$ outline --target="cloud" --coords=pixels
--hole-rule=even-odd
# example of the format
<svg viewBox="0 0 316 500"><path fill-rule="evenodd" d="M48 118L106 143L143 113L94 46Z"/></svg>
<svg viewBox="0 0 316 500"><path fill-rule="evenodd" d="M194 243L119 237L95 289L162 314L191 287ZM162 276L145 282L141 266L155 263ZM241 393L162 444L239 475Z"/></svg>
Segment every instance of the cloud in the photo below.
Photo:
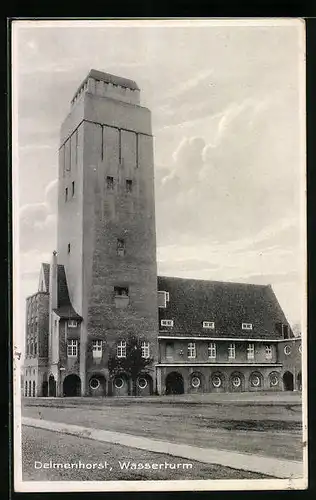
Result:
<svg viewBox="0 0 316 500"><path fill-rule="evenodd" d="M190 234L196 238L204 237L228 241L256 235L262 230L279 220L288 218L299 213L299 169L289 172L294 175L288 175L288 165L291 161L292 146L285 143L281 153L276 138L269 137L269 118L274 102L262 103L253 99L248 99L239 103L232 103L223 113L222 118L218 120L217 133L207 144L203 137L184 137L174 152L170 161L168 175L156 179L157 228L158 239L162 244L181 234ZM270 143L266 142L267 133Z"/></svg>
<svg viewBox="0 0 316 500"><path fill-rule="evenodd" d="M20 239L20 248L21 252L26 252L33 250L44 252L52 250L56 242L57 196L57 180L53 180L45 189L45 201L41 203L27 204L20 208L20 219L19 223Z"/></svg>

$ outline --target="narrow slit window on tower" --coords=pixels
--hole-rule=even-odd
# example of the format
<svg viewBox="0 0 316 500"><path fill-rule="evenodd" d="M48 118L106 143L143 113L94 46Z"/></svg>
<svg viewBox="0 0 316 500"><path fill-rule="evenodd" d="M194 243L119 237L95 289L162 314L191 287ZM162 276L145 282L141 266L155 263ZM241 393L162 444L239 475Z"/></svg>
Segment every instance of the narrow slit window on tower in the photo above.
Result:
<svg viewBox="0 0 316 500"><path fill-rule="evenodd" d="M125 243L124 239L117 239L117 254L120 256L124 256L125 254Z"/></svg>
<svg viewBox="0 0 316 500"><path fill-rule="evenodd" d="M68 200L68 188L65 188L65 202L69 201Z"/></svg>
<svg viewBox="0 0 316 500"><path fill-rule="evenodd" d="M107 189L112 190L114 189L114 178L111 176L107 176Z"/></svg>
<svg viewBox="0 0 316 500"><path fill-rule="evenodd" d="M67 250L68 254L70 254L71 248L70 242L69 244L68 242Z"/></svg>
<svg viewBox="0 0 316 500"><path fill-rule="evenodd" d="M132 180L128 179L126 181L126 192L132 192Z"/></svg>
<svg viewBox="0 0 316 500"><path fill-rule="evenodd" d="M75 183L76 182L72 181L72 198L74 196L75 192Z"/></svg>

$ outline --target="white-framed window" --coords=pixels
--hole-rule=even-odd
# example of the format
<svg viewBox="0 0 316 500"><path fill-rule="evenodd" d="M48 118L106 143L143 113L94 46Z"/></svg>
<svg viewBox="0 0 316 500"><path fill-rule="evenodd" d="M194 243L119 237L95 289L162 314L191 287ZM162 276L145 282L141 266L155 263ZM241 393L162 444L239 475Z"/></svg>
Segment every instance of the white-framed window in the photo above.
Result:
<svg viewBox="0 0 316 500"><path fill-rule="evenodd" d="M216 328L215 327L215 323L213 322L207 321L203 321L203 328L212 329Z"/></svg>
<svg viewBox="0 0 316 500"><path fill-rule="evenodd" d="M76 328L77 326L77 321L75 320L68 320L68 327L71 328Z"/></svg>
<svg viewBox="0 0 316 500"><path fill-rule="evenodd" d="M208 357L214 359L216 358L216 344L212 342L208 344Z"/></svg>
<svg viewBox="0 0 316 500"><path fill-rule="evenodd" d="M188 358L196 358L196 344L191 342L189 343L188 344Z"/></svg>
<svg viewBox="0 0 316 500"><path fill-rule="evenodd" d="M120 358L125 358L126 356L126 341L120 341L117 346L117 357Z"/></svg>
<svg viewBox="0 0 316 500"><path fill-rule="evenodd" d="M196 376L193 376L191 380L191 384L193 388L197 388L201 385L201 381L200 377Z"/></svg>
<svg viewBox="0 0 316 500"><path fill-rule="evenodd" d="M78 349L78 342L79 341L71 339L73 340L68 340L67 345L67 356L70 357L77 357Z"/></svg>
<svg viewBox="0 0 316 500"><path fill-rule="evenodd" d="M270 382L270 386L273 387L277 386L279 383L279 377L277 373L271 373L269 376Z"/></svg>
<svg viewBox="0 0 316 500"><path fill-rule="evenodd" d="M102 356L102 340L93 340L92 343L92 350L93 358L101 358Z"/></svg>
<svg viewBox="0 0 316 500"><path fill-rule="evenodd" d="M252 388L253 387L259 387L261 386L261 382L262 380L260 375L255 373L253 375L252 373L250 380Z"/></svg>
<svg viewBox="0 0 316 500"><path fill-rule="evenodd" d="M119 389L123 388L124 384L124 379L121 377L116 377L115 380L114 384L117 389Z"/></svg>
<svg viewBox="0 0 316 500"><path fill-rule="evenodd" d="M228 358L231 359L235 359L235 343L230 343L228 347Z"/></svg>
<svg viewBox="0 0 316 500"><path fill-rule="evenodd" d="M290 345L286 345L284 348L284 351L285 355L290 355L291 353L291 347Z"/></svg>
<svg viewBox="0 0 316 500"><path fill-rule="evenodd" d="M253 328L253 327L252 323L242 323L242 330L252 330Z"/></svg>
<svg viewBox="0 0 316 500"><path fill-rule="evenodd" d="M161 308L166 308L167 304L168 301L169 303L169 292L163 291L158 291L158 307Z"/></svg>
<svg viewBox="0 0 316 500"><path fill-rule="evenodd" d="M241 380L240 376L236 375L232 378L232 384L234 388L237 388L241 386Z"/></svg>
<svg viewBox="0 0 316 500"><path fill-rule="evenodd" d="M272 358L272 346L270 345L266 345L265 350L265 355L266 359L271 360Z"/></svg>
<svg viewBox="0 0 316 500"><path fill-rule="evenodd" d="M140 377L138 380L138 387L141 389L145 389L147 387L148 383L148 382L145 377Z"/></svg>
<svg viewBox="0 0 316 500"><path fill-rule="evenodd" d="M255 350L254 345L253 343L249 343L247 349L247 359L250 360L254 359L255 355Z"/></svg>
<svg viewBox="0 0 316 500"><path fill-rule="evenodd" d="M212 379L212 383L213 387L217 388L221 387L222 383L222 379L220 375L213 375Z"/></svg>
<svg viewBox="0 0 316 500"><path fill-rule="evenodd" d="M165 320L161 320L161 326L164 326L173 327L174 323L173 320L163 319Z"/></svg>
<svg viewBox="0 0 316 500"><path fill-rule="evenodd" d="M141 346L142 358L148 358L150 357L150 353L149 342L147 342L143 341L142 343L141 341Z"/></svg>
<svg viewBox="0 0 316 500"><path fill-rule="evenodd" d="M91 389L95 390L99 388L100 386L100 380L94 377L92 378L91 379L89 385Z"/></svg>

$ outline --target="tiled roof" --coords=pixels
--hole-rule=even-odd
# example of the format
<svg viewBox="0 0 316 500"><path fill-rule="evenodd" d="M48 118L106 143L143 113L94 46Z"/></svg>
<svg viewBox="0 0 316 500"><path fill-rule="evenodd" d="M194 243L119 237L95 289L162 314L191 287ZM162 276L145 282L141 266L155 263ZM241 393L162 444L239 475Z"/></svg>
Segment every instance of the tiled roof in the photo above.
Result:
<svg viewBox="0 0 316 500"><path fill-rule="evenodd" d="M65 270L63 265L58 264L57 272L58 294L58 308L53 311L62 318L73 319L82 319L80 315L77 314L72 305L69 296L67 281ZM50 264L43 263L44 277L47 290L49 290L49 278Z"/></svg>
<svg viewBox="0 0 316 500"><path fill-rule="evenodd" d="M160 326L160 334L178 336L225 337L246 338L282 338L281 324L288 325L290 335L293 336L292 332L284 314L270 285L258 285L241 283L221 282L159 276L158 281L158 290L169 292L169 301L166 308L159 308L159 319L170 319L174 320L174 326L170 328ZM202 321L215 322L215 329L207 329L202 327ZM253 330L242 330L242 323L252 323Z"/></svg>

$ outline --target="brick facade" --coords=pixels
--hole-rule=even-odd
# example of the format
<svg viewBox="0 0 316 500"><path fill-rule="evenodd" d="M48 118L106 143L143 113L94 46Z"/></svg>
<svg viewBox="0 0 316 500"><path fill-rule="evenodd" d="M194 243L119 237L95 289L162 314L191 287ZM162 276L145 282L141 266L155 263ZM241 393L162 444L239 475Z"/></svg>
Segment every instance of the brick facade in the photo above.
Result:
<svg viewBox="0 0 316 500"><path fill-rule="evenodd" d="M123 373L112 379L107 369L109 356L130 333L148 344L153 363L140 373L137 380L137 395L172 392L210 392L288 389L294 369L292 390L300 389L300 351L284 315L270 286L265 286L159 277L157 282L153 142L150 111L140 105L140 92L135 82L92 70L75 93L69 113L61 126L59 156L57 252L53 253L52 264L42 264L39 292L27 299L26 345L33 345L31 354L27 347L23 385L26 396L102 396L131 394L131 379ZM164 308L158 307L158 291L167 291L170 297ZM283 325L290 336L291 354L284 354ZM216 360L209 358L208 342L216 342ZM233 341L236 345L235 358L231 361L227 356L229 345ZM188 342L195 342L196 357L188 357ZM247 348L254 342L254 360L247 359ZM202 321L214 322L214 330L203 330ZM162 328L161 320L173 320L172 328ZM251 323L251 332L245 332L242 328L243 321ZM166 352L168 343L173 343L172 359ZM271 358L266 356L266 346L271 344Z"/></svg>

